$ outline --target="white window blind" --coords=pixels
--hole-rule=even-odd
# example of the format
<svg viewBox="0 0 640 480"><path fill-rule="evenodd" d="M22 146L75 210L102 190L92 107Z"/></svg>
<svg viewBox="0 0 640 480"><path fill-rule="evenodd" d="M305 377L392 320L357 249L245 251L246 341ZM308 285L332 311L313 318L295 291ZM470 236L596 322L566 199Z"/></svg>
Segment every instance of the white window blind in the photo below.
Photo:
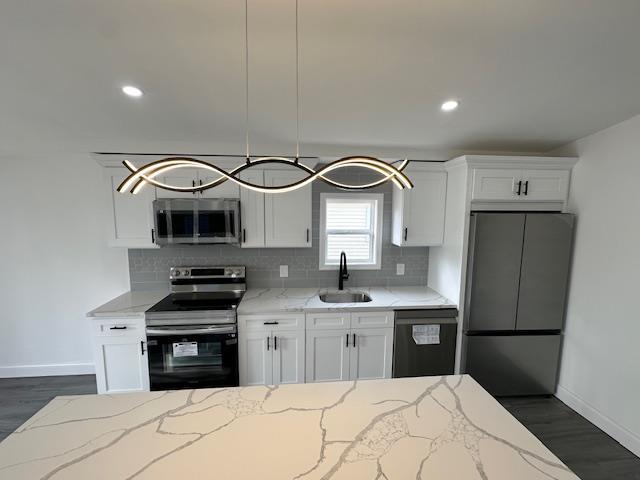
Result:
<svg viewBox="0 0 640 480"><path fill-rule="evenodd" d="M377 237L379 228L378 221L378 209L383 207L378 204L380 195L340 195L333 197L329 194L322 197L322 221L323 231L320 232L322 236L321 266L327 266L338 265L341 252L346 252L349 265L366 265L375 266L378 260L379 243Z"/></svg>

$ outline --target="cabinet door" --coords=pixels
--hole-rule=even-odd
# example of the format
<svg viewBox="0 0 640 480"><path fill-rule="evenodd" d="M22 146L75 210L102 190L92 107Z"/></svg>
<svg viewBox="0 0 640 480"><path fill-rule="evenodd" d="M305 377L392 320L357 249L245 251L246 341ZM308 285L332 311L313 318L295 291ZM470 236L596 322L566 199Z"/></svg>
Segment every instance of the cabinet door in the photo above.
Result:
<svg viewBox="0 0 640 480"><path fill-rule="evenodd" d="M177 168L167 173L166 175L158 176L159 181L172 186L181 187L191 187L195 185L198 180L198 170L191 168ZM190 192L179 192L158 188L157 194L158 198L195 198L197 194Z"/></svg>
<svg viewBox="0 0 640 480"><path fill-rule="evenodd" d="M446 194L446 172L413 171L407 173L414 185L413 189L401 191L394 191L394 215L401 216L402 222L394 222L394 240L395 244L405 246L434 246L443 244Z"/></svg>
<svg viewBox="0 0 640 480"><path fill-rule="evenodd" d="M515 169L474 169L473 178L473 185L472 200L483 200L487 201L496 200L507 200L522 199L523 197L517 195L517 184L521 179L523 171Z"/></svg>
<svg viewBox="0 0 640 480"><path fill-rule="evenodd" d="M520 330L561 330L563 324L572 245L574 216L570 214L531 213L526 215L525 227L516 328Z"/></svg>
<svg viewBox="0 0 640 480"><path fill-rule="evenodd" d="M217 186L200 192L200 198L240 198L240 188L238 184L230 180L228 180ZM202 170L198 170L198 184L200 185L208 183L218 179L220 176L213 172Z"/></svg>
<svg viewBox="0 0 640 480"><path fill-rule="evenodd" d="M291 192L283 193L265 194L265 247L311 247L311 184ZM274 170L265 172L265 186L280 186L290 184L304 178L304 174L296 172Z"/></svg>
<svg viewBox="0 0 640 480"><path fill-rule="evenodd" d="M272 341L270 331L253 331L243 332L241 331L239 335L239 377L240 385L244 386L251 385L269 385L273 384L273 356Z"/></svg>
<svg viewBox="0 0 640 480"><path fill-rule="evenodd" d="M511 330L515 329L525 217L525 214L491 213L476 213L471 216L470 229L470 245L467 295L470 295L469 306L467 310L468 320L468 330L474 331Z"/></svg>
<svg viewBox="0 0 640 480"><path fill-rule="evenodd" d="M349 330L341 329L334 330L308 330L306 333L306 382L340 381L349 379L349 348L346 341L350 341Z"/></svg>
<svg viewBox="0 0 640 480"><path fill-rule="evenodd" d="M95 351L94 355L98 393L118 393L148 391L149 387L148 359L147 359L145 339L135 336L116 336L112 337L95 337Z"/></svg>
<svg viewBox="0 0 640 480"><path fill-rule="evenodd" d="M242 232L241 241L241 247L246 248L259 248L265 246L265 194L261 193L245 188L240 188L240 195L241 219ZM245 171L239 177L249 182L260 185L264 183L264 171Z"/></svg>
<svg viewBox="0 0 640 480"><path fill-rule="evenodd" d="M109 168L106 173L107 179L108 197L111 203L107 216L109 236L108 246L134 248L156 248L153 239L152 229L154 228L152 204L156 194L156 188L147 185L136 196L129 193L120 193L115 190L130 172L124 168Z"/></svg>
<svg viewBox="0 0 640 480"><path fill-rule="evenodd" d="M273 384L300 383L304 383L305 379L305 331L272 331L273 347Z"/></svg>
<svg viewBox="0 0 640 480"><path fill-rule="evenodd" d="M350 357L350 379L354 380L359 379L374 379L391 378L392 369L393 347L393 328L371 328L367 329L351 330Z"/></svg>
<svg viewBox="0 0 640 480"><path fill-rule="evenodd" d="M521 197L526 200L551 201L566 201L567 198L570 172L567 170L525 170L522 176L523 184Z"/></svg>

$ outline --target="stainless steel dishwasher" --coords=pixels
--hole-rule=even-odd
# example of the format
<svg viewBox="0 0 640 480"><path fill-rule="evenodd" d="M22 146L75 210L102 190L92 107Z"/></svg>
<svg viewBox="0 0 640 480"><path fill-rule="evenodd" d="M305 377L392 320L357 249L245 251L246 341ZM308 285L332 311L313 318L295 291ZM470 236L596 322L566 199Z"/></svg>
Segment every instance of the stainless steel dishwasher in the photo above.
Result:
<svg viewBox="0 0 640 480"><path fill-rule="evenodd" d="M454 374L458 309L450 309L414 310L399 310L395 312L394 354L393 365L393 378L404 377Z"/></svg>

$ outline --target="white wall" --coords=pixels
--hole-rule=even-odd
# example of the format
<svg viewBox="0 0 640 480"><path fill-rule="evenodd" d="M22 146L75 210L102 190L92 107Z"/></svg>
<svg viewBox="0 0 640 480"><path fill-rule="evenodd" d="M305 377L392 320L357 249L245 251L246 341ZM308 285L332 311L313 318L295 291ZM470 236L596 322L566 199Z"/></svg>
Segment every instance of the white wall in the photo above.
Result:
<svg viewBox="0 0 640 480"><path fill-rule="evenodd" d="M91 373L93 368L89 320L84 317L86 312L129 288L128 270L126 250L107 248L104 230L101 168L87 155L54 155L56 156L16 157L0 157L0 254L2 259L0 277L0 377L50 374Z"/></svg>
<svg viewBox="0 0 640 480"><path fill-rule="evenodd" d="M562 365L557 396L640 456L640 315L638 305L640 292L640 115L629 120L568 145L561 153L577 153L580 159L573 171L569 210L577 214L577 226L569 295Z"/></svg>

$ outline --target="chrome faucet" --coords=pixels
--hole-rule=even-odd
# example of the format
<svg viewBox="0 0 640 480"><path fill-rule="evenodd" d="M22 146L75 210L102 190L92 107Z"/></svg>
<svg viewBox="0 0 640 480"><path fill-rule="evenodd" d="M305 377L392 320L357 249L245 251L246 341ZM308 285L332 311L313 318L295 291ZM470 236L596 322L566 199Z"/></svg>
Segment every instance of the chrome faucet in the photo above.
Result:
<svg viewBox="0 0 640 480"><path fill-rule="evenodd" d="M348 280L349 276L347 266L347 261L346 254L343 250L340 255L339 274L339 279L338 290L344 290L344 280Z"/></svg>

